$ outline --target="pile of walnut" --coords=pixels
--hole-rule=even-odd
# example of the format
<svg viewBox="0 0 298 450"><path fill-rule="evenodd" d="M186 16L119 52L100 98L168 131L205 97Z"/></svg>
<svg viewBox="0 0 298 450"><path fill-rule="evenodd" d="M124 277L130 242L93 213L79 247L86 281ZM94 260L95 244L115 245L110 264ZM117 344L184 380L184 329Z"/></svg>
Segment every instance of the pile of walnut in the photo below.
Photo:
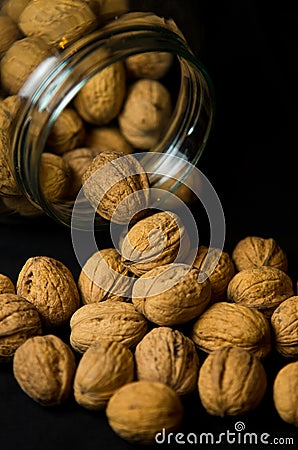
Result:
<svg viewBox="0 0 298 450"><path fill-rule="evenodd" d="M224 251L199 246L193 266L175 263L180 236L185 232L175 213L159 212L139 220L129 229L131 247L145 256L148 241L146 235L140 235L140 226L149 233L153 230L160 230L168 244L158 256L149 253L150 259L140 257L138 264L112 247L98 251L87 260L76 282L63 262L44 256L28 258L14 283L7 275L0 275L0 361L6 362L12 361L13 373L21 389L35 401L45 406L56 405L73 398L78 405L93 411L105 410L108 424L118 435L131 442L145 444L154 443L156 434L165 429L168 433L183 429L185 399L197 393L199 401L208 414L219 416L241 416L255 409L261 404L266 392L270 391L278 415L287 423L298 426L298 296L294 293L292 281L287 274L288 264L286 255L273 238L247 237L237 243L231 255ZM274 383L269 384L266 371L266 358L275 352L283 360L282 370L276 370ZM125 281L125 275L136 276L131 294ZM68 331L68 338L61 338L57 332L64 326ZM220 257L214 271L210 273L211 262ZM200 281L201 271L210 275ZM153 283L145 284L149 277L155 277ZM173 278L177 280L174 284L168 284Z"/></svg>
<svg viewBox="0 0 298 450"><path fill-rule="evenodd" d="M165 76L173 65L173 55L165 52L149 52L131 56L125 60L112 64L90 79L61 113L55 122L48 137L40 162L40 184L45 198L55 204L74 201L82 185L82 175L97 154L108 151L119 151L125 154L153 149L159 143L161 136L170 120L173 108L170 92L163 82ZM53 54L95 29L105 27L107 19L127 11L127 0L51 0L50 4L47 0L7 0L0 13L0 194L6 207L24 216L32 216L42 214L42 210L23 196L14 177L12 153L12 143L13 125L22 104L19 94L21 88L40 63Z"/></svg>

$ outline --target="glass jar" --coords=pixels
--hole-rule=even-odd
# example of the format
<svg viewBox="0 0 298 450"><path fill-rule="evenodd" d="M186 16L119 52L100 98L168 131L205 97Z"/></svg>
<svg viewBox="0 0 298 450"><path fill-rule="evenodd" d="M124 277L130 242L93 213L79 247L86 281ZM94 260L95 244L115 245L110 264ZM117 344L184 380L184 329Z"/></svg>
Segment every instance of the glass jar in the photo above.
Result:
<svg viewBox="0 0 298 450"><path fill-rule="evenodd" d="M179 156L181 160L196 165L204 149L212 126L214 111L214 95L211 81L204 67L191 51L183 35L172 20L159 17L152 13L125 12L120 7L120 11L110 10L102 18L100 23L77 36L66 35L61 31L51 46L51 55L46 57L30 75L16 94L20 105L13 124L9 124L10 140L7 158L8 169L16 183L16 192L8 193L0 187L0 213L16 210L12 205L20 200L24 206L21 214L31 216L45 214L65 225L70 226L75 198L52 198L45 194L41 179L41 159L44 152L48 153L47 144L55 123L63 111L71 106L82 88L95 76L116 63L126 64L127 58L140 54L155 52L173 55L173 61L170 69L158 82L163 83L170 92L173 105L171 116L154 146L141 152L144 156L139 159L148 174L151 186L177 192L180 184L189 174L190 166L177 163L178 159L172 159L171 156ZM148 152L159 152L169 156L168 162L162 159L163 169L160 171L155 159L148 158ZM106 226L106 221L100 217L96 217L96 228ZM2 99L13 94L6 92L2 85ZM84 226L84 207L81 207L82 229ZM0 156L0 174L2 179L6 171L1 170L1 154ZM7 5L4 1L2 17L7 11ZM75 0L90 4L99 1ZM163 172L166 166L167 177L158 175ZM2 63L6 53L2 51ZM134 147L133 151L138 153L139 149ZM19 40L25 38L20 33ZM111 121L113 126L117 117ZM134 81L128 80L128 84Z"/></svg>

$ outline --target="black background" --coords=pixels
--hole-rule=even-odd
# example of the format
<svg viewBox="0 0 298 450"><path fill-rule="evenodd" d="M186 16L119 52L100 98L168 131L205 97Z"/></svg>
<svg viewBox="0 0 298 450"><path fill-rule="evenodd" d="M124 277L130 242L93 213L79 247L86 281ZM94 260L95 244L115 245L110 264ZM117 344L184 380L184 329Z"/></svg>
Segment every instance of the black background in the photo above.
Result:
<svg viewBox="0 0 298 450"><path fill-rule="evenodd" d="M297 16L294 12L294 2L240 1L187 0L183 1L138 1L136 9L145 9L173 17L186 36L190 46L206 67L213 81L216 98L216 117L211 136L199 163L199 167L216 189L224 210L226 222L225 250L231 252L238 240L248 235L273 237L288 254L289 270L295 289L298 275L297 202L297 79ZM65 448L93 450L98 449L128 449L136 448L117 437L108 426L103 413L92 413L76 405L73 398L59 408L46 409L35 403L21 391L13 377L10 363L0 365L0 450L26 450L61 450ZM80 268L73 252L70 231L49 219L17 222L5 220L0 223L0 273L6 273L15 281L22 266L28 257L39 255L51 256L64 262L77 278ZM287 362L274 354L264 362L268 375L268 389L265 398L257 410L244 418L215 418L206 414L196 397L186 402L185 431L200 433L211 431L218 433L234 430L234 424L239 419L245 423L247 432L268 433L273 437L294 437L297 446L297 430L283 422L274 410L271 395L273 379L279 368ZM103 232L98 239L99 245L107 246L108 236Z"/></svg>

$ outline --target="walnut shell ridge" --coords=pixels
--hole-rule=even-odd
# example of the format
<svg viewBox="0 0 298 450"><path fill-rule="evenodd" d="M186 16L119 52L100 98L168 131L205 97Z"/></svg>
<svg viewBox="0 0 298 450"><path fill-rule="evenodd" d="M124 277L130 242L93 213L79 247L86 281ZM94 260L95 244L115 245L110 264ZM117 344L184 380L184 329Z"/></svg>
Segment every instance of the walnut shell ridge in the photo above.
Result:
<svg viewBox="0 0 298 450"><path fill-rule="evenodd" d="M271 324L273 332L273 340L276 350L282 355L287 358L298 358L298 296L292 296L284 301L276 308L271 317Z"/></svg>

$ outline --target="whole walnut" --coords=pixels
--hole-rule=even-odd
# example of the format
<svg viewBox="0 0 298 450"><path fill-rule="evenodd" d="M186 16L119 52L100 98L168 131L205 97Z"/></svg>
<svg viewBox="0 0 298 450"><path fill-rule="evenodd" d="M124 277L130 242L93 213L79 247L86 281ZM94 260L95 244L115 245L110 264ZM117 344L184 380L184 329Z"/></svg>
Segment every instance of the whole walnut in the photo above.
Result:
<svg viewBox="0 0 298 450"><path fill-rule="evenodd" d="M225 300L227 295L227 288L230 281L235 274L235 270L233 262L231 258L227 252L225 252L218 248L210 248L202 245L198 247L197 254L193 265L207 274L211 285L211 302L220 301Z"/></svg>
<svg viewBox="0 0 298 450"><path fill-rule="evenodd" d="M7 275L3 274L0 273L0 294L4 294L9 293L15 294L15 286L12 280Z"/></svg>
<svg viewBox="0 0 298 450"><path fill-rule="evenodd" d="M259 405L265 394L267 386L267 378L266 373L262 364L258 358L250 352L240 348L227 346L215 351L208 355L201 367L199 372L198 383L199 396L204 407L209 414L223 417L226 416L235 416L245 414L253 410Z"/></svg>
<svg viewBox="0 0 298 450"><path fill-rule="evenodd" d="M168 385L179 395L183 396L189 394L195 390L197 382L199 366L199 359L193 341L178 330L175 330L169 327L156 327L146 334L136 347L135 356L137 377L139 380L154 381L158 381Z"/></svg>
<svg viewBox="0 0 298 450"><path fill-rule="evenodd" d="M65 160L61 156L57 155L47 152L43 152L41 156L40 165L40 171L39 175L41 188L45 197L52 202L57 202L62 199L66 196L68 191L70 180L70 170Z"/></svg>
<svg viewBox="0 0 298 450"><path fill-rule="evenodd" d="M267 356L271 349L271 339L269 322L262 313L257 310L242 305L225 302L217 302L208 307L195 322L192 327L191 337L199 349L205 352L209 353L224 346L235 346L250 351L260 358Z"/></svg>
<svg viewBox="0 0 298 450"><path fill-rule="evenodd" d="M77 287L72 274L68 268L61 262L53 258L42 256L37 256L27 259L18 276L17 283L17 293L25 298L35 306L41 316L43 324L47 327L55 327L63 325L67 323L74 311L79 307L80 299Z"/></svg>
<svg viewBox="0 0 298 450"><path fill-rule="evenodd" d="M132 443L145 444L154 444L156 435L164 429L168 433L177 431L181 427L183 416L183 407L179 397L172 388L160 382L140 381L134 381L119 388L109 400L106 411L108 422L114 432L124 439Z"/></svg>
<svg viewBox="0 0 298 450"><path fill-rule="evenodd" d="M153 214L138 221L132 226L120 244L120 252L122 256L124 264L128 267L131 272L138 276L144 274L153 268L174 262L180 254L180 261L184 254L187 253L189 244L186 229L178 215L170 211L162 211Z"/></svg>
<svg viewBox="0 0 298 450"><path fill-rule="evenodd" d="M238 242L232 253L232 258L238 271L259 266L271 266L287 272L288 266L288 261L286 253L284 251L272 237L267 239L260 237L252 236L248 236Z"/></svg>
<svg viewBox="0 0 298 450"><path fill-rule="evenodd" d="M275 407L278 414L282 420L294 426L298 427L298 361L295 361L286 365L280 369L275 378L273 386L273 398Z"/></svg>
<svg viewBox="0 0 298 450"><path fill-rule="evenodd" d="M273 342L276 349L280 354L287 358L298 358L298 329L297 325L298 321L298 296L292 296L284 301L276 308L271 317L271 324L273 332Z"/></svg>
<svg viewBox="0 0 298 450"><path fill-rule="evenodd" d="M16 381L24 392L31 398L38 403L45 406L51 406L58 405L67 400L72 392L72 387L76 366L74 355L69 346L58 337L50 334L48 335L32 337L19 347L15 353L13 360L13 371Z"/></svg>
<svg viewBox="0 0 298 450"><path fill-rule="evenodd" d="M9 48L13 43L21 37L21 33L18 27L17 26L10 17L4 15L0 15L0 59L3 55Z"/></svg>
<svg viewBox="0 0 298 450"><path fill-rule="evenodd" d="M19 20L19 26L23 33L28 36L33 36L45 42L50 46L57 47L61 46L62 39L67 43L74 42L95 28L97 24L97 18L84 0L51 0L50 4L47 0L35 0L29 2L20 15Z"/></svg>
<svg viewBox="0 0 298 450"><path fill-rule="evenodd" d="M199 316L206 308L210 301L211 291L210 283L208 279L201 281L199 269L183 264L172 264L156 267L140 277L133 286L132 301L138 311L140 311L147 319L156 324L163 326L171 326L185 323Z"/></svg>
<svg viewBox="0 0 298 450"><path fill-rule="evenodd" d="M94 159L84 174L82 178L84 194L100 216L119 224L125 224L129 223L131 219L137 215L143 214L149 203L149 181L144 169L137 159L132 155L127 155L117 152L104 152L98 154Z"/></svg>
<svg viewBox="0 0 298 450"><path fill-rule="evenodd" d="M95 149L99 152L112 151L116 151L120 152L124 154L131 154L133 151L131 144L125 139L118 127L112 126L104 126L100 127L93 127L88 130L85 141L85 146L91 147Z"/></svg>
<svg viewBox="0 0 298 450"><path fill-rule="evenodd" d="M10 361L12 359L16 349L32 336L38 335L42 334L41 320L37 310L32 304L22 297L13 293L2 293L0 296L0 362Z"/></svg>
<svg viewBox="0 0 298 450"><path fill-rule="evenodd" d="M79 275L78 282L78 287L83 304L98 302L109 299L121 300L129 295L128 289L131 284L131 279L128 275L128 270L123 264L121 260L121 256L115 248L107 248L94 253L85 263Z"/></svg>
<svg viewBox="0 0 298 450"><path fill-rule="evenodd" d="M143 53L140 53L129 57L125 60L126 68L129 77L134 78L145 78L155 80L162 79L160 78L164 77L170 68L173 62L173 54L166 52L147 52Z"/></svg>
<svg viewBox="0 0 298 450"><path fill-rule="evenodd" d="M85 129L83 121L74 108L66 107L60 114L56 120L49 134L46 144L47 151L51 151L58 154L63 154L68 151L80 147L83 143L85 135Z"/></svg>
<svg viewBox="0 0 298 450"><path fill-rule="evenodd" d="M135 147L142 150L147 150L151 149L158 144L169 123L172 112L172 107L170 94L166 87L158 81L147 79L141 79L134 82L129 89L121 112L118 117L119 126L126 139Z"/></svg>
<svg viewBox="0 0 298 450"><path fill-rule="evenodd" d="M122 343L103 340L99 340L89 347L83 355L78 365L74 380L74 392L75 400L82 406L91 410L100 410L105 408L109 399L117 389L124 385L134 380L134 361L132 352Z"/></svg>
<svg viewBox="0 0 298 450"><path fill-rule="evenodd" d="M80 116L88 123L99 126L108 124L119 115L126 93L126 79L124 66L122 62L117 62L107 67L95 75L83 86L74 99L74 105Z"/></svg>
<svg viewBox="0 0 298 450"><path fill-rule="evenodd" d="M230 300L247 307L258 309L268 317L270 317L272 313L278 305L286 299L294 295L292 279L283 271L274 267L266 266L261 266L243 270L237 273L230 281L227 290L227 296Z"/></svg>
<svg viewBox="0 0 298 450"><path fill-rule="evenodd" d="M148 323L144 316L136 310L136 308L130 303L111 300L97 303L90 303L79 308L72 316L70 322L71 331L70 338L71 346L78 352L83 353L93 344L102 339L111 340L122 343L131 349L136 346L146 333L148 328Z"/></svg>

